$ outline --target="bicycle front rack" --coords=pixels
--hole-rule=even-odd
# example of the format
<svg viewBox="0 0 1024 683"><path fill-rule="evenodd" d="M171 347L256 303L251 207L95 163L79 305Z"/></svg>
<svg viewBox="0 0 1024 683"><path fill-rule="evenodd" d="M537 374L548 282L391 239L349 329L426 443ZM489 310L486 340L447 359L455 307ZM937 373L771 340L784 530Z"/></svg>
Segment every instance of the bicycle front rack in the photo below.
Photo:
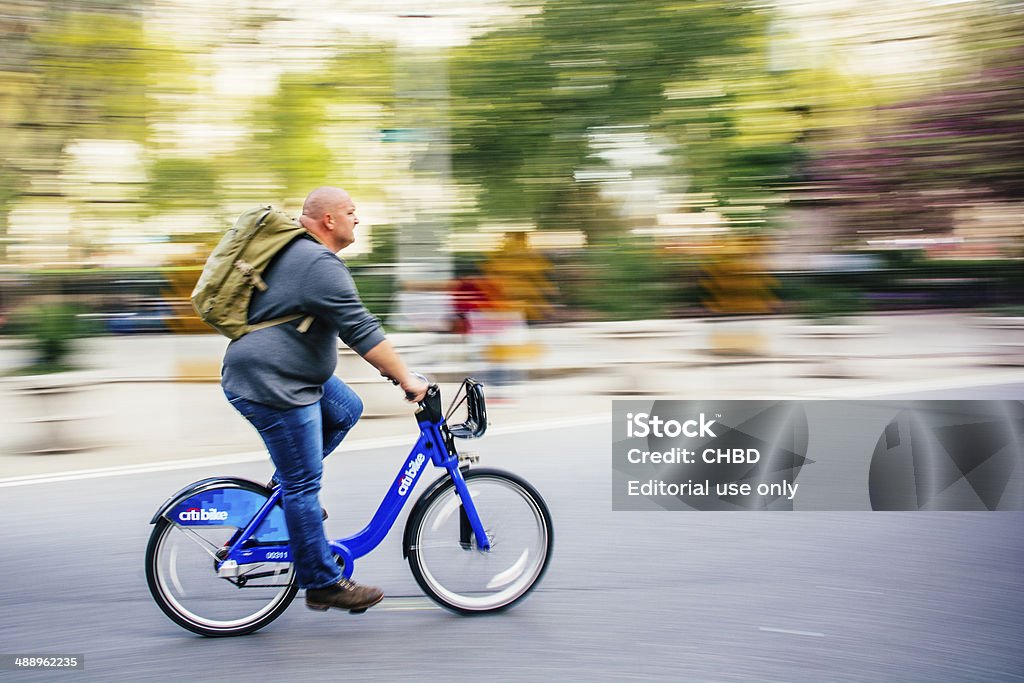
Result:
<svg viewBox="0 0 1024 683"><path fill-rule="evenodd" d="M464 439L481 437L487 430L487 420L486 407L482 384L471 378L466 378L453 399L445 415L446 422L463 403L466 403L467 417L465 421L456 425L450 425L449 429L453 436Z"/></svg>

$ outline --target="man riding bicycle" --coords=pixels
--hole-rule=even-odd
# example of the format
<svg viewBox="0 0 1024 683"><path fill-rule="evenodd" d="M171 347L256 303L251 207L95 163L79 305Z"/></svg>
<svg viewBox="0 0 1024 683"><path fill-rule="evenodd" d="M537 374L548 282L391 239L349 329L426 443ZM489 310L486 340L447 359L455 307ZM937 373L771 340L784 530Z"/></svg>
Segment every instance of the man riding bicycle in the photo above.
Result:
<svg viewBox="0 0 1024 683"><path fill-rule="evenodd" d="M359 419L363 408L361 399L333 373L337 363L338 337L384 375L400 385L409 401L422 401L429 385L411 373L381 329L380 322L364 308L348 269L335 254L354 242L358 220L352 199L339 187L319 187L306 197L300 220L309 235L297 238L276 255L262 276L267 288L253 293L248 315L250 325L299 313L315 317L306 331L299 321L258 329L229 343L222 366L222 387L229 401L259 432L277 469L275 479L280 483L284 510L299 587L306 589L306 606L324 611L332 607L358 612L378 603L384 597L380 588L358 585L344 577L327 544L319 496L323 459L335 449Z"/></svg>

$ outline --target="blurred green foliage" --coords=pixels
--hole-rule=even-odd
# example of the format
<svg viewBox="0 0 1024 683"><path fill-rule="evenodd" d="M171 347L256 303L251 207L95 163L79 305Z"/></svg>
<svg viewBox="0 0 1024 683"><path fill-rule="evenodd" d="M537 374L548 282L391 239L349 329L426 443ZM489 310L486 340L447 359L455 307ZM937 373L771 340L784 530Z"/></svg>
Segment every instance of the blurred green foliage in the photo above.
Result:
<svg viewBox="0 0 1024 683"><path fill-rule="evenodd" d="M697 3L661 2L594 2L590 0L548 0L538 16L523 24L487 34L456 52L451 65L453 167L460 181L480 188L479 203L481 214L498 220L530 220L542 227L591 229L585 214L591 189L576 179L577 170L602 164L590 142L597 131L648 130L660 128L658 117L666 106L665 91L675 81L699 76L702 59L716 57L726 64L749 52L743 41L764 29L764 17L740 3L717 0Z"/></svg>
<svg viewBox="0 0 1024 683"><path fill-rule="evenodd" d="M207 159L168 157L161 157L153 161L148 170L148 181L143 197L144 205L149 213L157 213L182 209L203 209L213 211L219 206L222 197L217 164Z"/></svg>
<svg viewBox="0 0 1024 683"><path fill-rule="evenodd" d="M262 159L282 182L287 196L299 196L313 188L325 184L330 170L331 153L321 131L326 123L330 97L327 86L321 85L315 77L288 74L283 77L276 92L257 113L256 122L255 146L249 151L262 151Z"/></svg>
<svg viewBox="0 0 1024 683"><path fill-rule="evenodd" d="M173 243L197 242L228 224L240 204L293 202L317 184L343 184L362 202L388 203L390 212L375 228L385 237L370 255L353 261L366 294L383 314L395 283L392 223L407 228L423 217L467 231L508 223L587 233L587 247L563 258L562 304L613 318L670 314L698 305L693 260L680 255L671 239L647 238L665 213L687 227L687 213L716 218L698 225L769 234L785 225L781 211L797 200L842 218L838 231L819 236L825 251L835 242L862 247L864 231L947 231L957 209L970 202L1019 202L1024 194L1020 105L1024 92L1024 21L1014 3L980 0L953 12L941 27L960 48L959 62L910 88L889 88L841 67L843 45L830 60L804 64L779 58L779 7L737 0L674 1L550 0L512 3L522 16L457 48L422 49L345 33L280 47L273 29L290 19L267 5L242 3L215 14L222 29L198 36L163 36L152 5L100 0L18 2L0 25L5 48L0 58L0 263L14 242L7 234L11 207L51 201L99 234L116 219L121 241L132 218L194 212L210 216L209 226L171 226ZM128 188L100 198L67 172L78 141L117 141L138 152L139 177L96 181ZM258 71L272 62L273 91L241 88L221 94L212 85L225 65ZM823 282L785 299L832 311L852 308L850 292ZM93 254L89 238L58 226L71 245L69 259ZM640 198L624 199L630 180L656 188ZM21 234L19 244L38 245L50 238ZM425 20L406 30L433 30ZM393 206L399 196L418 206ZM716 248L712 237L700 249Z"/></svg>
<svg viewBox="0 0 1024 683"><path fill-rule="evenodd" d="M792 310L797 314L815 321L825 323L843 319L867 312L868 308L864 300L862 292L854 285L848 283L834 282L819 282L812 285L804 284L791 287L788 293L795 298L796 304Z"/></svg>
<svg viewBox="0 0 1024 683"><path fill-rule="evenodd" d="M84 311L83 307L67 302L55 300L26 305L14 311L4 329L4 333L23 338L25 347L34 354L30 365L15 369L16 374L34 375L54 373L74 369L71 359L76 340L97 334L99 328L81 315Z"/></svg>
<svg viewBox="0 0 1024 683"><path fill-rule="evenodd" d="M1024 200L1024 118L1020 114L1024 99L1024 47L1015 46L1002 52L989 53L982 68L965 76L962 84L878 110L878 125L855 144L824 151L813 163L813 175L818 181L844 197L835 208L851 231L908 231L932 233L948 232L954 225L956 211L974 205ZM1017 26L1018 35L1024 40L1024 19Z"/></svg>
<svg viewBox="0 0 1024 683"><path fill-rule="evenodd" d="M697 304L697 264L689 259L670 256L649 240L631 239L606 242L589 248L581 259L574 259L571 264L562 264L558 271L557 284L562 296L562 302L570 309L589 312L589 317L617 320L670 317Z"/></svg>
<svg viewBox="0 0 1024 683"><path fill-rule="evenodd" d="M69 124L77 128L89 127L89 131L77 130L76 134L85 137L126 138L144 142L148 133L146 115L151 105L151 85L155 84L151 61L144 58L152 53L147 49L141 17L123 13L70 11L54 14L34 38L38 54L36 61L40 77L36 119L39 124L57 127Z"/></svg>
<svg viewBox="0 0 1024 683"><path fill-rule="evenodd" d="M372 116L375 127L382 129L391 126L394 115L394 50L369 43L340 49L327 66L315 71L283 74L273 95L255 102L252 120L252 144L243 145L242 154L230 159L231 165L241 170L255 166L271 173L280 186L282 197L301 197L315 187L327 184L342 184L360 200L380 189L361 185L357 171L361 161L356 150L348 144L347 136L366 123L366 117Z"/></svg>
<svg viewBox="0 0 1024 683"><path fill-rule="evenodd" d="M396 288L397 235L395 226L387 225L375 225L372 234L372 251L354 258L345 258L354 280L361 299L373 315L386 322L391 314Z"/></svg>

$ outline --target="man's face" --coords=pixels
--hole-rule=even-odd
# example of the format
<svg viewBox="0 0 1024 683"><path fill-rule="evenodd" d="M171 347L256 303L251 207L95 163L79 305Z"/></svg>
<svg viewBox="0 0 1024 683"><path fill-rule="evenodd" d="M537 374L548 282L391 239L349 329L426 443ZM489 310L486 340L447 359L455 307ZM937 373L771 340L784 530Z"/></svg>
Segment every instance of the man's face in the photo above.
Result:
<svg viewBox="0 0 1024 683"><path fill-rule="evenodd" d="M354 228L360 222L356 215L355 206L350 197L346 197L335 206L334 210L328 212L325 216L331 229L330 234L333 243L329 245L334 251L339 251L355 242Z"/></svg>

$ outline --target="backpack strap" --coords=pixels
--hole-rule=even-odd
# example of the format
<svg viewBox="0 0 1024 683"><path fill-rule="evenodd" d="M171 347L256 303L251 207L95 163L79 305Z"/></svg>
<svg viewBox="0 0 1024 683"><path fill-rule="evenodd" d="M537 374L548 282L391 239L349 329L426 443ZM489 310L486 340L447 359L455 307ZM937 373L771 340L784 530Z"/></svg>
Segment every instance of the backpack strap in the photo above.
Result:
<svg viewBox="0 0 1024 683"><path fill-rule="evenodd" d="M301 333L306 333L316 318L311 315L302 316L304 315L301 313L290 315L272 319L247 326L246 334L247 333L275 326L303 318L297 329Z"/></svg>
<svg viewBox="0 0 1024 683"><path fill-rule="evenodd" d="M306 333L310 328L315 320L315 316L299 313L269 320L247 326L246 333L271 327L304 318L296 328L299 333ZM250 277L253 285L261 291L265 291L268 287L257 272L248 264L243 261L239 261L234 264L242 273ZM262 224L274 209L268 207L268 211L262 215L258 222ZM306 234L322 244L324 243L315 235L307 230Z"/></svg>

